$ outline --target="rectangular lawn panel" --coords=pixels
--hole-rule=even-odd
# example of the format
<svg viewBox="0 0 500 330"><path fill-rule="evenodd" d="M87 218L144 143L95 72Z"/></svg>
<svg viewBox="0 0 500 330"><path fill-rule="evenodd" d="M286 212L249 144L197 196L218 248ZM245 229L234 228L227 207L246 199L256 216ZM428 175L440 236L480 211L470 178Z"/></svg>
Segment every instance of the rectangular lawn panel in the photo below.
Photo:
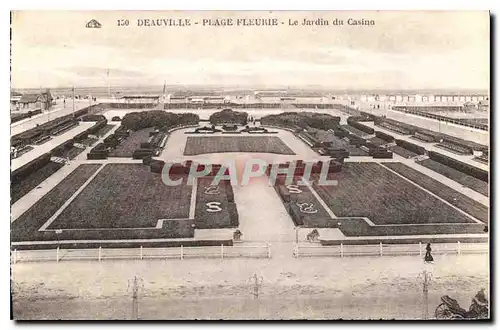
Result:
<svg viewBox="0 0 500 330"><path fill-rule="evenodd" d="M107 164L103 169L80 193L57 218L48 229L63 229L134 228L155 227L158 219L165 219L188 218L192 187L186 185L168 186L163 183L160 174L151 172L149 167L139 164ZM171 180L179 179L171 174Z"/></svg>
<svg viewBox="0 0 500 330"><path fill-rule="evenodd" d="M402 163L384 163L385 166L414 182L420 186L430 191L453 205L457 207L481 221L487 223L488 221L488 207L464 195L459 192L424 174Z"/></svg>
<svg viewBox="0 0 500 330"><path fill-rule="evenodd" d="M486 196L489 196L489 186L488 182L483 181L447 166L431 159L427 159L417 163L430 169L467 187Z"/></svg>
<svg viewBox="0 0 500 330"><path fill-rule="evenodd" d="M292 155L296 154L279 138L274 136L213 136L195 137L189 136L186 143L184 155L196 155L213 153L236 152L251 152L268 153Z"/></svg>
<svg viewBox="0 0 500 330"><path fill-rule="evenodd" d="M52 232L45 235L37 230L66 202L66 200L72 195L97 171L101 164L87 164L79 166L51 190L11 224L11 241L25 241L41 239L45 236L56 239Z"/></svg>
<svg viewBox="0 0 500 330"><path fill-rule="evenodd" d="M329 174L327 178L339 181L337 186L331 186L315 185L315 189L337 217L367 217L374 223L378 225L389 224L425 224L454 223L474 223L473 220L451 207L445 204L438 199L376 163L345 163L341 172Z"/></svg>
<svg viewBox="0 0 500 330"><path fill-rule="evenodd" d="M447 234L460 234L469 233L480 234L484 233L484 225L476 223L438 224L430 224L422 225L418 224L388 225L379 225L373 226L366 222L365 219L354 217L347 217L331 218L320 204L307 186L298 186L300 194L290 194L290 203L284 202L285 208L289 209L291 207L297 209L297 203L301 204L306 203L313 206L318 212L307 214L308 213L295 212L300 218L301 226L311 228L339 228L345 236L389 236L412 235ZM312 187L317 191L319 190L316 184ZM294 178L295 185L299 178ZM287 191L286 187L282 187L284 191Z"/></svg>

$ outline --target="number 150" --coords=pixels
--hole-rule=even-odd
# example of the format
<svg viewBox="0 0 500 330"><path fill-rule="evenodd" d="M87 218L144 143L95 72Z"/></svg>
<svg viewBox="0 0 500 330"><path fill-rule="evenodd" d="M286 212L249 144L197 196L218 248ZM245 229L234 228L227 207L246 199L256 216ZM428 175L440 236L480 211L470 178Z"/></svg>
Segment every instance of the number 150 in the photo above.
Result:
<svg viewBox="0 0 500 330"><path fill-rule="evenodd" d="M127 19L119 19L117 20L118 26L129 26L129 20Z"/></svg>

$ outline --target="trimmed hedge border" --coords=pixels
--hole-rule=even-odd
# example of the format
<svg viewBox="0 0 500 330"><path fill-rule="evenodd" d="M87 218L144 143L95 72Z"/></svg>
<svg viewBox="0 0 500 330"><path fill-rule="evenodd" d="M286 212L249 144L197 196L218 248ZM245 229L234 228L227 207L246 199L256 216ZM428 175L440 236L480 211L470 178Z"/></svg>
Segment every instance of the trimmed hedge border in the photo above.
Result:
<svg viewBox="0 0 500 330"><path fill-rule="evenodd" d="M439 153L433 151L429 151L428 154L429 158L466 174L474 177L485 182L489 182L489 173L481 169L459 161L452 158Z"/></svg>
<svg viewBox="0 0 500 330"><path fill-rule="evenodd" d="M415 153L419 155L423 155L426 153L426 149L423 147L412 143L405 140L401 140L397 139L395 141L397 145L403 148Z"/></svg>
<svg viewBox="0 0 500 330"><path fill-rule="evenodd" d="M19 114L18 116L12 117L12 114L11 117L11 123L14 123L25 119L30 118L35 115L43 113L41 109L36 109L38 110L29 111L26 113Z"/></svg>

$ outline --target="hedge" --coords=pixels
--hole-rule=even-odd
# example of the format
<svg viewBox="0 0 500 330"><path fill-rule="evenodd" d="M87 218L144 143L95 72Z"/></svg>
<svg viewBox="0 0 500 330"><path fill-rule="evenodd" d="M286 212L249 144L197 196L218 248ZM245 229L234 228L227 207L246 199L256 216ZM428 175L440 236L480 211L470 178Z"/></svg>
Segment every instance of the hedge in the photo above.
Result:
<svg viewBox="0 0 500 330"><path fill-rule="evenodd" d="M84 108L77 111L72 114L57 118L46 123L37 126L31 129L21 133L14 135L11 139L11 145L14 146L30 144L34 140L38 139L44 135L51 134L53 130L56 130L60 127L88 113L90 109L94 108L95 106Z"/></svg>
<svg viewBox="0 0 500 330"><path fill-rule="evenodd" d="M395 141L397 145L403 148L413 152L420 155L424 155L426 153L426 149L423 147L412 143L405 140L401 140L397 139Z"/></svg>
<svg viewBox="0 0 500 330"><path fill-rule="evenodd" d="M104 115L100 115L92 114L90 115L86 115L81 118L81 121L86 122L90 122L94 121L96 122L104 120L106 120L106 117Z"/></svg>
<svg viewBox="0 0 500 330"><path fill-rule="evenodd" d="M326 147L325 152L326 155L336 159L343 159L349 157L350 154L348 150L342 149L333 149L327 148Z"/></svg>
<svg viewBox="0 0 500 330"><path fill-rule="evenodd" d="M362 131L369 134L374 134L375 132L376 131L372 128L363 124L352 119L350 119L354 117L349 117L347 120L348 125L349 125Z"/></svg>
<svg viewBox="0 0 500 330"><path fill-rule="evenodd" d="M396 139L393 136L382 132L377 131L376 133L375 131L375 136L385 141L390 142L392 142Z"/></svg>
<svg viewBox="0 0 500 330"><path fill-rule="evenodd" d="M258 133L267 133L269 132L268 129L267 129L263 127L249 127L248 124L245 128L240 131L241 132L246 132L251 133L253 132Z"/></svg>
<svg viewBox="0 0 500 330"><path fill-rule="evenodd" d="M474 177L485 182L489 182L489 178L488 171L483 170L474 166L461 162L455 159L433 151L428 151L428 155L431 159L450 167L455 169L461 172Z"/></svg>
<svg viewBox="0 0 500 330"><path fill-rule="evenodd" d="M358 147L362 145L366 142L366 140L354 134L350 133L348 137L349 141L350 144Z"/></svg>
<svg viewBox="0 0 500 330"><path fill-rule="evenodd" d="M146 157L142 158L143 162L142 161L143 165L148 165L149 167L152 161L152 157L150 156L148 157Z"/></svg>
<svg viewBox="0 0 500 330"><path fill-rule="evenodd" d="M379 150L374 152L370 155L375 159L392 159L393 157L393 153L389 151L385 150Z"/></svg>
<svg viewBox="0 0 500 330"><path fill-rule="evenodd" d="M240 112L234 111L230 109L225 109L218 112L213 113L209 118L210 123L214 125L221 124L233 124L246 125L248 118L248 114L245 112Z"/></svg>
<svg viewBox="0 0 500 330"><path fill-rule="evenodd" d="M46 165L50 161L51 155L50 153L46 153L35 159L20 167L11 173L11 182L18 182L23 180L27 177L32 173L36 171L40 168Z"/></svg>
<svg viewBox="0 0 500 330"><path fill-rule="evenodd" d="M134 159L138 159L151 158L153 151L154 150L150 149L141 148L134 151L132 157Z"/></svg>
<svg viewBox="0 0 500 330"><path fill-rule="evenodd" d="M152 111L132 112L128 113L122 118L121 125L124 127L135 131L146 128L155 127L161 130L167 130L168 128L180 125L188 125L197 124L199 121L199 116L195 114L189 113L178 114L170 113L160 110L150 110Z"/></svg>
<svg viewBox="0 0 500 330"><path fill-rule="evenodd" d="M183 246L183 247L216 246L233 246L233 239L227 240L217 239L219 240L174 240L162 242L144 240L135 242L110 242L88 243L65 243L43 244L21 245L15 246L15 249L20 250L43 250L60 248L63 249L98 249L99 247L106 248L137 248L142 247L146 248L159 247L178 247Z"/></svg>
<svg viewBox="0 0 500 330"><path fill-rule="evenodd" d="M63 153L67 148L71 148L75 142L81 141L89 134L97 130L106 125L107 121L104 117L104 120L98 122L94 125L85 131L80 133L72 139L66 141L49 152L42 155L33 160L12 172L11 177L12 182L16 182L25 178L32 173L38 170L49 162L51 157Z"/></svg>
<svg viewBox="0 0 500 330"><path fill-rule="evenodd" d="M160 173L161 175L165 162L163 161L157 160L153 160L150 165L151 172L158 173Z"/></svg>
<svg viewBox="0 0 500 330"><path fill-rule="evenodd" d="M18 116L12 117L11 115L11 123L14 123L23 120L27 118L30 118L35 115L42 113L42 110L40 109L36 109L38 110L29 111L25 113L19 114Z"/></svg>
<svg viewBox="0 0 500 330"><path fill-rule="evenodd" d="M325 130L333 129L339 127L340 117L322 113L306 112L288 112L280 114L261 117L261 125L274 125L282 127L288 127L294 129L294 130L298 128L303 129L309 127Z"/></svg>
<svg viewBox="0 0 500 330"><path fill-rule="evenodd" d="M238 129L238 125L223 125L222 128L223 130L233 132L237 130Z"/></svg>
<svg viewBox="0 0 500 330"><path fill-rule="evenodd" d="M342 128L341 128L334 130L334 136L342 138L347 137L349 136L349 132Z"/></svg>
<svg viewBox="0 0 500 330"><path fill-rule="evenodd" d="M219 129L216 129L214 125L210 126L212 127L208 126L200 127L195 129L194 132L195 133L212 133L223 132Z"/></svg>

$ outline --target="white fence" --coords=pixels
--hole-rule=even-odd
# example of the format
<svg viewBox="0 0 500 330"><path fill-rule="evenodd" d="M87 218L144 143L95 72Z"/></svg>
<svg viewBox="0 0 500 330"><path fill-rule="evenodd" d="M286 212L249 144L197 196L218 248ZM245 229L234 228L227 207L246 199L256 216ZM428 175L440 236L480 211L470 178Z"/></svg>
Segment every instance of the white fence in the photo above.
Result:
<svg viewBox="0 0 500 330"><path fill-rule="evenodd" d="M417 244L384 244L380 243L369 245L345 245L345 244L326 246L310 244L306 245L295 244L293 254L295 258L304 257L317 257L326 256L335 257L358 256L385 256L408 255L417 255L422 256L426 254L425 245L421 243ZM489 243L462 243L458 241L454 243L436 243L431 245L433 255L454 254L454 255L469 254L487 254L489 251Z"/></svg>
<svg viewBox="0 0 500 330"><path fill-rule="evenodd" d="M157 248L110 248L84 249L65 249L37 250L13 250L11 254L11 263L26 262L55 261L84 260L98 260L137 259L141 260L148 259L178 259L180 260L198 258L217 258L221 259L228 258L244 257L251 258L271 258L271 246L269 243L264 245L240 245L226 246L222 245L218 246L181 247Z"/></svg>

